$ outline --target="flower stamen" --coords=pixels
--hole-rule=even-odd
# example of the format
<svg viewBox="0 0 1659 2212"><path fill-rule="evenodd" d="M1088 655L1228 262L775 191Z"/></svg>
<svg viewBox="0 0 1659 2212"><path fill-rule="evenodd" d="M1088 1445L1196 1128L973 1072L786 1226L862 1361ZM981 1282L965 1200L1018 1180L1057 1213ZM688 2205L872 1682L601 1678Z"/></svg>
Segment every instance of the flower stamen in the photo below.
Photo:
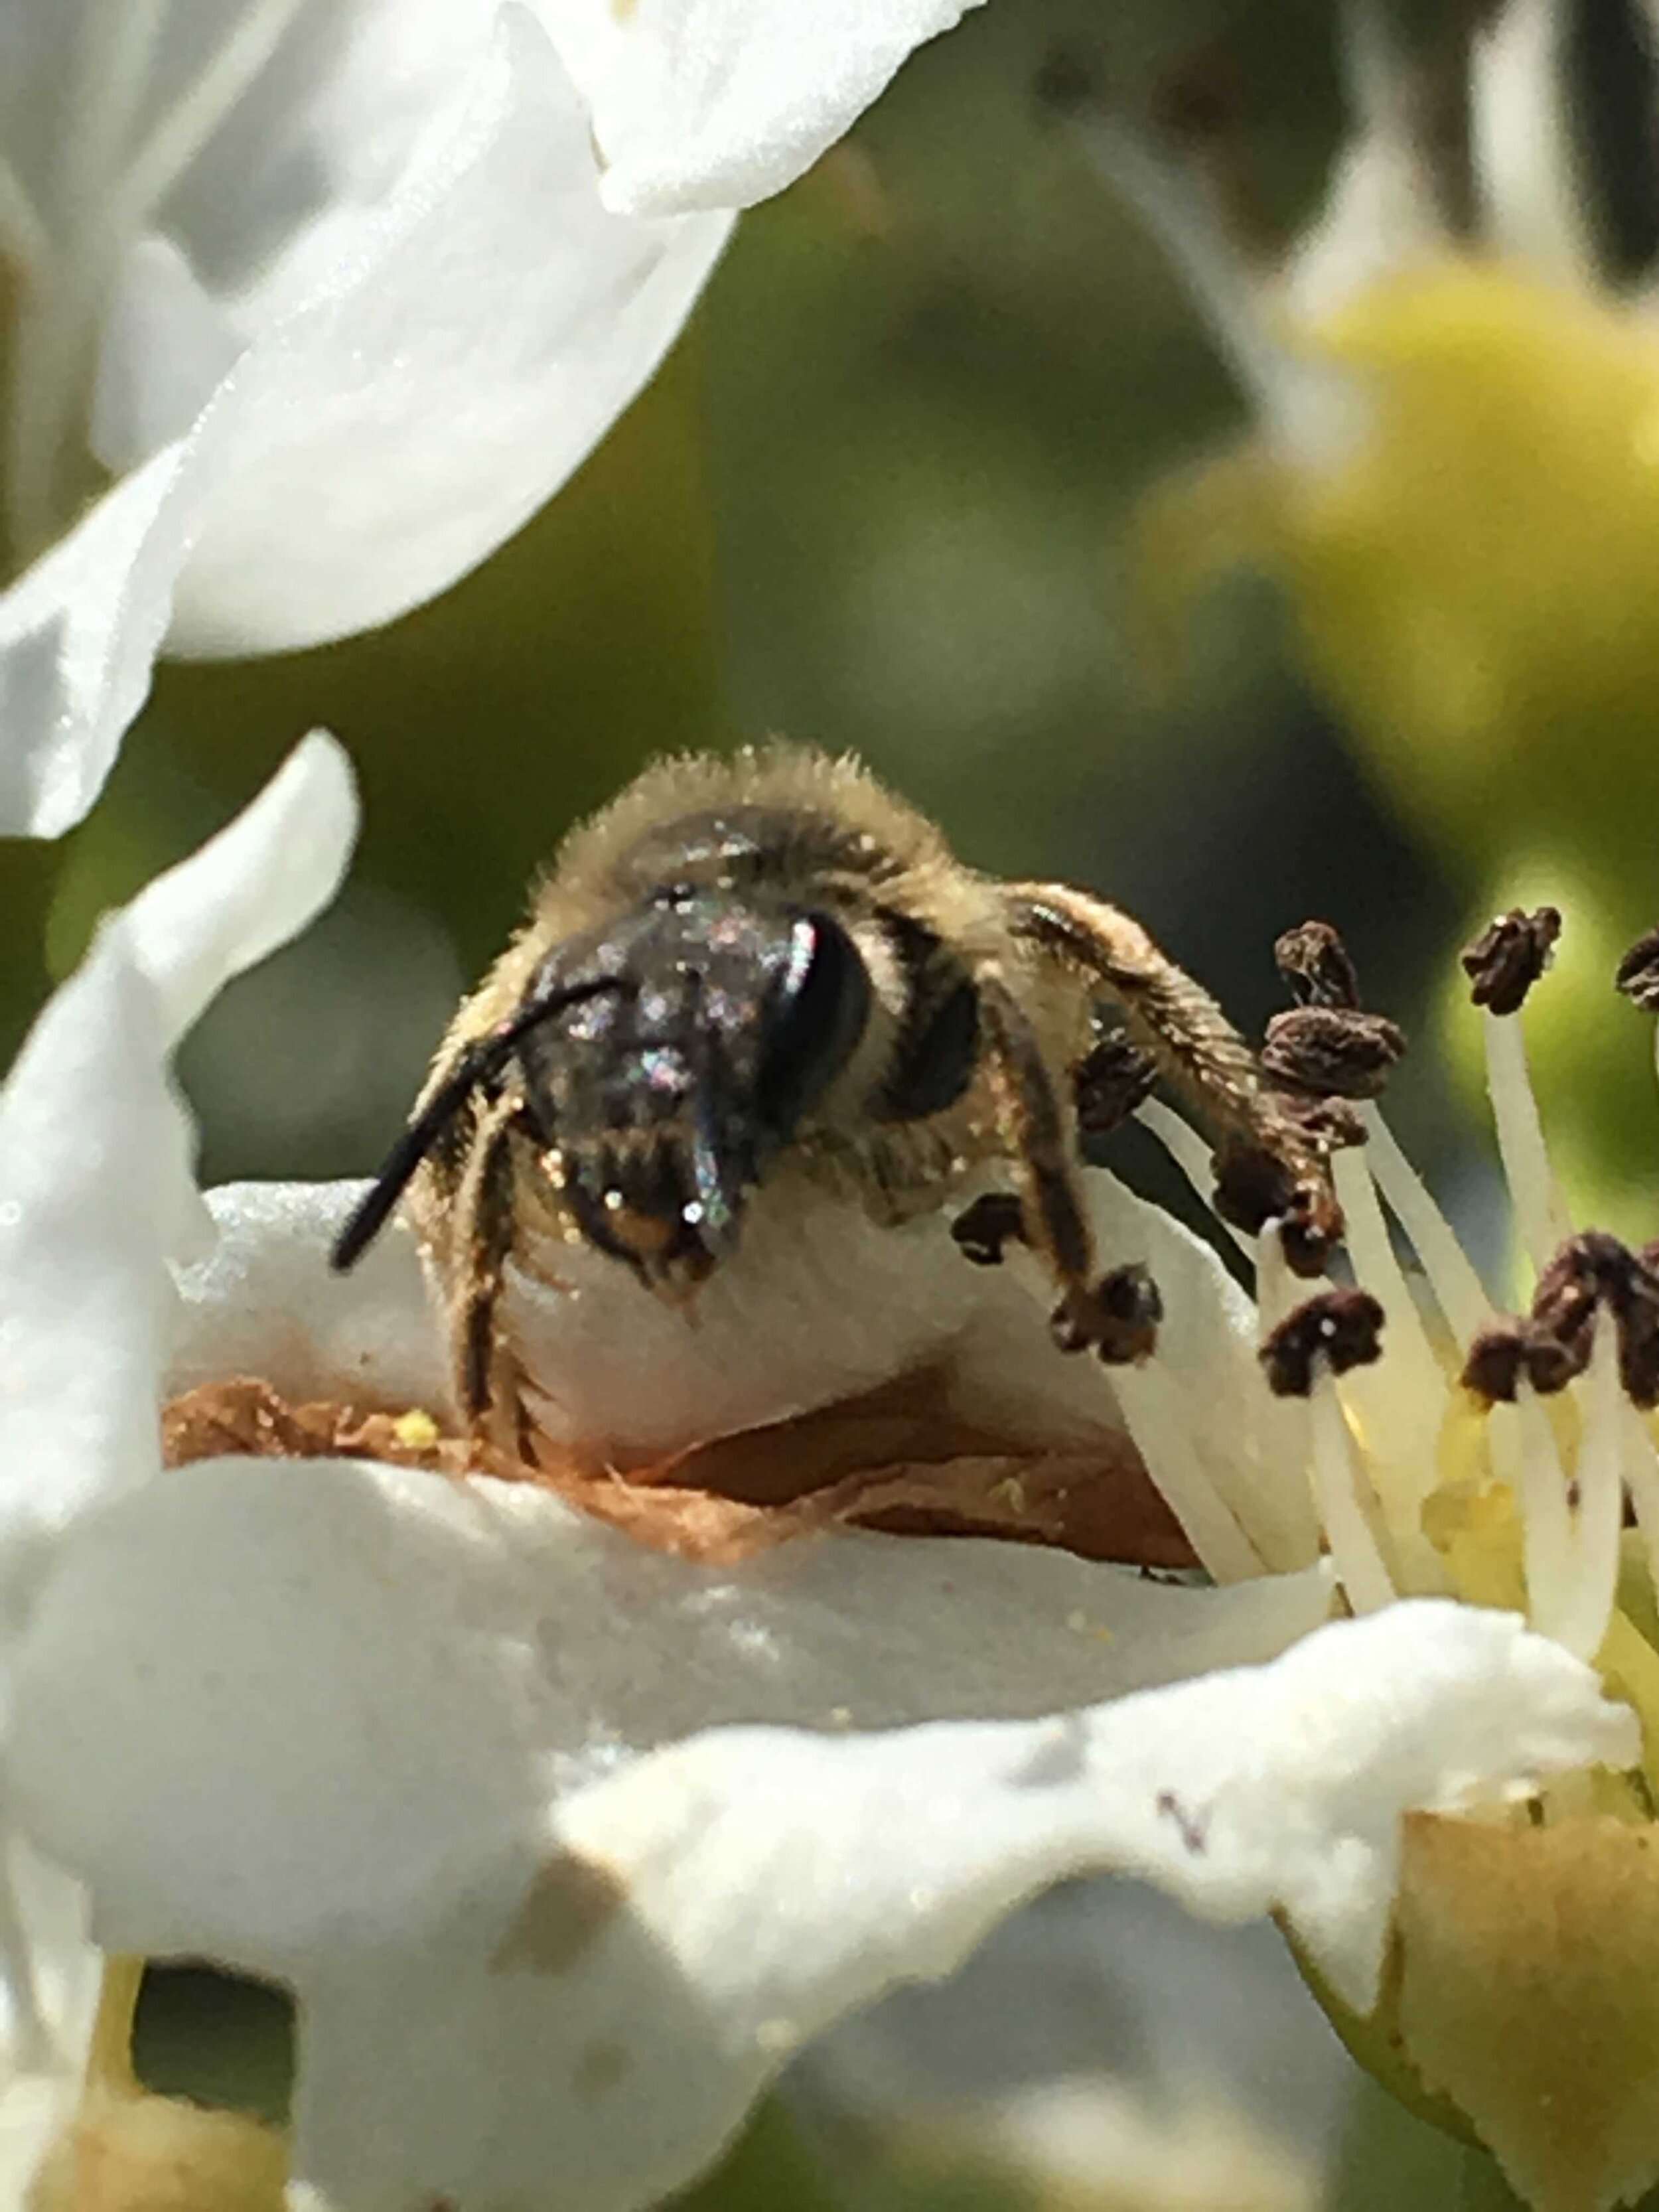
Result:
<svg viewBox="0 0 1659 2212"><path fill-rule="evenodd" d="M1517 908L1498 917L1462 955L1474 1004L1481 1008L1488 1088L1499 1150L1523 1247L1536 1272L1541 1275L1553 1253L1572 1232L1571 1219L1551 1165L1519 1024L1512 1018L1548 963L1561 924L1558 911L1543 906L1529 915Z"/></svg>
<svg viewBox="0 0 1659 2212"><path fill-rule="evenodd" d="M1345 375L1327 363L1299 356L1285 343L1266 313L1251 274L1237 252L1202 181L1152 138L1101 100L1085 67L1068 55L1045 69L1037 90L1052 111L1060 115L1091 171L1136 210L1182 275L1240 385L1252 396L1272 437L1289 458L1315 465L1330 463L1349 449L1354 441L1358 396Z"/></svg>
<svg viewBox="0 0 1659 2212"><path fill-rule="evenodd" d="M1246 1580L1262 1572L1266 1563L1212 1480L1200 1458L1169 1375L1154 1361L1114 1370L1113 1389L1131 1437L1146 1465L1157 1470L1158 1487L1207 1573L1218 1583Z"/></svg>
<svg viewBox="0 0 1659 2212"><path fill-rule="evenodd" d="M1376 1297L1363 1291L1330 1290L1305 1301L1268 1333L1258 1355L1274 1395L1300 1399L1308 1405L1310 1455L1318 1509L1337 1574L1354 1612L1373 1612L1392 1601L1398 1594L1361 1501L1364 1476L1336 1384L1336 1376L1379 1358L1382 1309Z"/></svg>
<svg viewBox="0 0 1659 2212"><path fill-rule="evenodd" d="M1368 1131L1364 1159L1380 1192L1407 1234L1435 1301L1460 1346L1468 1346L1492 1316L1494 1309L1478 1273L1433 1196L1394 1136L1377 1106L1367 1103L1358 1109Z"/></svg>

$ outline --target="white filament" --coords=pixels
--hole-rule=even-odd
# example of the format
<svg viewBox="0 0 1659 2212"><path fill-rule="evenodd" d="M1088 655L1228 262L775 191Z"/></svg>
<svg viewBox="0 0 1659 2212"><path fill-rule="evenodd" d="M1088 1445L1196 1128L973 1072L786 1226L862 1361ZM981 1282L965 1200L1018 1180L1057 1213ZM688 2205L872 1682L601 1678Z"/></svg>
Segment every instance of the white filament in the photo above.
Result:
<svg viewBox="0 0 1659 2212"><path fill-rule="evenodd" d="M1483 1018L1488 1086L1500 1153L1522 1243L1535 1271L1540 1274L1559 1244L1572 1234L1572 1224L1552 1169L1528 1063L1519 1015L1498 1016L1484 1009Z"/></svg>
<svg viewBox="0 0 1659 2212"><path fill-rule="evenodd" d="M1522 1523L1523 1563L1529 1617L1534 1628L1564 1644L1571 1613L1575 1533L1566 1499L1567 1480L1547 1413L1525 1379L1517 1383L1516 1409L1519 1441L1518 1473Z"/></svg>
<svg viewBox="0 0 1659 2212"><path fill-rule="evenodd" d="M1650 1580L1656 1590L1659 1590L1659 1458L1644 1418L1633 1405L1625 1408L1625 1425L1622 1444L1623 1472L1648 1559Z"/></svg>
<svg viewBox="0 0 1659 2212"><path fill-rule="evenodd" d="M1389 1535L1398 1547L1422 1547L1421 1506L1436 1482L1435 1449L1445 1378L1423 1327L1414 1297L1395 1251L1363 1147L1341 1150L1333 1160L1334 1181L1346 1223L1346 1244L1358 1283L1380 1299L1386 1319L1382 1359L1376 1366L1355 1371L1346 1386L1363 1419L1366 1445Z"/></svg>
<svg viewBox="0 0 1659 2212"><path fill-rule="evenodd" d="M1432 1294L1461 1352L1466 1352L1475 1334L1492 1319L1494 1308L1476 1272L1434 1198L1398 1144L1376 1103L1366 1103L1360 1109L1368 1130L1367 1162L1377 1186L1409 1238Z"/></svg>
<svg viewBox="0 0 1659 2212"><path fill-rule="evenodd" d="M1364 1479L1337 1389L1326 1358L1315 1357L1313 1386L1308 1403L1315 1492L1333 1564L1353 1612L1359 1614L1376 1611L1393 1601L1397 1592L1360 1502L1359 1486Z"/></svg>
<svg viewBox="0 0 1659 2212"><path fill-rule="evenodd" d="M1617 1331L1606 1310L1598 1313L1589 1366L1579 1401L1582 1425L1572 1481L1569 1484L1546 1413L1524 1380L1516 1388L1520 1416L1524 1565L1532 1625L1582 1659L1592 1661L1604 1638L1616 1594L1624 1488L1626 1404L1619 1370Z"/></svg>
<svg viewBox="0 0 1659 2212"><path fill-rule="evenodd" d="M1113 1369L1113 1389L1137 1448L1158 1492L1173 1511L1204 1568L1218 1583L1238 1581L1261 1574L1266 1563L1216 1489L1192 1440L1170 1376L1152 1363Z"/></svg>
<svg viewBox="0 0 1659 2212"><path fill-rule="evenodd" d="M1492 247L1558 277L1594 285L1597 257L1589 228L1573 142L1574 131L1565 58L1568 10L1556 0L1510 0L1474 32L1469 75L1468 112L1472 167L1486 232Z"/></svg>
<svg viewBox="0 0 1659 2212"><path fill-rule="evenodd" d="M1263 310L1262 298L1244 262L1222 230L1206 196L1187 170L1119 116L1094 112L1074 119L1073 134L1097 173L1130 203L1167 251L1248 397L1254 402L1269 436L1291 459L1316 466L1333 465L1352 448L1364 423L1360 396L1350 380L1328 364L1298 356L1275 335Z"/></svg>
<svg viewBox="0 0 1659 2212"><path fill-rule="evenodd" d="M1158 1099L1147 1099L1136 1110L1136 1117L1164 1146L1213 1218L1220 1222L1238 1249L1253 1261L1255 1256L1255 1240L1213 1213L1215 1187L1213 1157L1208 1144L1177 1114Z"/></svg>

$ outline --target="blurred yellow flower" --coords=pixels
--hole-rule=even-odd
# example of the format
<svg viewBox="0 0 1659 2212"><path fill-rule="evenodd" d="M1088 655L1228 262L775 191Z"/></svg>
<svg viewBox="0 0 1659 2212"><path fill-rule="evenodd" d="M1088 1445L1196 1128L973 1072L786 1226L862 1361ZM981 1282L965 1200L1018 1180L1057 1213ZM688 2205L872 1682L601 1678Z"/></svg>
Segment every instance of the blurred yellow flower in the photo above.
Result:
<svg viewBox="0 0 1659 2212"><path fill-rule="evenodd" d="M1456 127L1444 129L1443 79L1397 49L1376 9L1350 15L1346 54L1353 128L1316 220L1269 266L1227 216L1217 141L1187 163L1114 116L1083 111L1078 129L1096 164L1165 239L1252 403L1254 424L1243 441L1162 483L1146 502L1134 570L1143 634L1160 659L1194 591L1221 569L1249 564L1279 585L1302 663L1407 816L1466 870L1487 911L1531 895L1571 905L1578 931L1624 940L1651 921L1651 824L1659 799L1659 335L1650 283L1616 283L1596 247L1580 159L1598 118L1570 94L1567 9L1553 0L1509 0L1469 34L1458 58ZM1574 1194L1614 1218L1638 1187L1633 1060L1611 1097L1576 1096L1550 1039L1541 1039L1540 1085L1561 1134ZM1575 1028L1570 1054L1619 1049L1604 1000L1593 1040Z"/></svg>

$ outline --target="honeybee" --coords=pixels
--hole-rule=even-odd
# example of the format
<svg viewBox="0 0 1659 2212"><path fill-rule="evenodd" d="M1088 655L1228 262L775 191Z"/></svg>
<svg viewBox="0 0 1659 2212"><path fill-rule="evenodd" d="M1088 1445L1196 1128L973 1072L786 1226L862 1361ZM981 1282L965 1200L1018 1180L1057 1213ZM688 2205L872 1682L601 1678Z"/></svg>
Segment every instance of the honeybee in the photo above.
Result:
<svg viewBox="0 0 1659 2212"><path fill-rule="evenodd" d="M1150 1288L1099 1268L1080 1187L1080 1131L1109 1118L1155 1072L1174 1081L1267 1193L1256 1209L1299 1218L1304 1254L1318 1257L1335 1229L1322 1152L1261 1080L1253 1053L1211 1000L1127 915L1081 889L990 878L957 860L937 828L849 759L777 748L659 762L566 841L524 928L456 1015L404 1130L334 1248L334 1266L349 1268L403 1196L447 1305L457 1402L474 1434L511 1437L520 1407L497 1313L509 1268L541 1283L600 1285L612 1303L605 1345L665 1305L691 1325L711 1278L741 1289L745 1263L768 1271L758 1304L798 1297L819 1272L824 1308L860 1299L857 1273L879 1252L868 1234L944 1208L988 1163L1005 1167L1014 1189L976 1206L957 1235L967 1259L991 1260L1016 1237L1045 1263L1059 1297L1054 1328L1062 1347L1124 1358L1146 1349L1157 1316ZM853 1242L763 1224L794 1220L858 1218ZM1129 1046L1102 1028L1115 1006Z"/></svg>

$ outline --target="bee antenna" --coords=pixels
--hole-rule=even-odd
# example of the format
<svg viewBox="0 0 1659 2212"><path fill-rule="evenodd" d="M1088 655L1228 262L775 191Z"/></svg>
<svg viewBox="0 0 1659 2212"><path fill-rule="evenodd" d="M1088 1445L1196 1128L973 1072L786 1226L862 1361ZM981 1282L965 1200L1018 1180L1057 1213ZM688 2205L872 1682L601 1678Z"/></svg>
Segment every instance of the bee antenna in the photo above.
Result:
<svg viewBox="0 0 1659 2212"><path fill-rule="evenodd" d="M388 1153L371 1186L344 1224L330 1251L330 1266L337 1273L349 1271L376 1237L418 1168L474 1091L498 1073L529 1030L568 1008L607 993L625 991L632 987L622 977L605 976L566 987L526 1004L493 1031L467 1047L448 1074L405 1127Z"/></svg>

